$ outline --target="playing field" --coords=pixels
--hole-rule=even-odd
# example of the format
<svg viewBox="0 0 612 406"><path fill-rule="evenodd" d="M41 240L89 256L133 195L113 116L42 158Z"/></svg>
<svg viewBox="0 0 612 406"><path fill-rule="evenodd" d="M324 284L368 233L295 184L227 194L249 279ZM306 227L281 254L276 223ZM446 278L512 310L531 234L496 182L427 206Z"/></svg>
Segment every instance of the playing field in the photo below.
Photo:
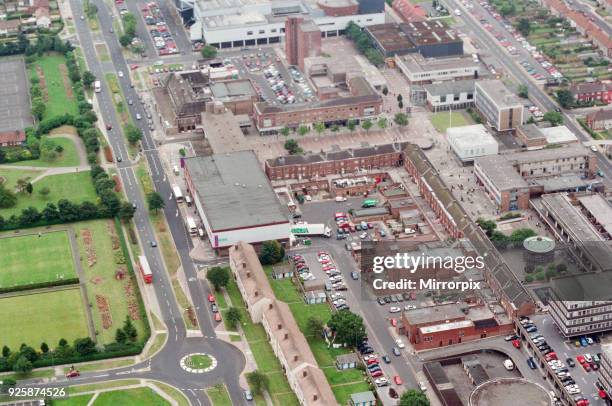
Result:
<svg viewBox="0 0 612 406"><path fill-rule="evenodd" d="M50 347L54 348L62 337L71 343L74 339L88 336L87 321L81 298L80 291L77 287L53 292L23 295L5 298L0 298L0 314L2 314L2 323L0 323L0 346L6 345L13 350L18 349L22 342L35 348L39 347L42 342L46 342Z"/></svg>
<svg viewBox="0 0 612 406"><path fill-rule="evenodd" d="M68 235L66 230L46 233L29 235L4 237L0 239L0 288L34 284L72 278L77 277Z"/></svg>
<svg viewBox="0 0 612 406"><path fill-rule="evenodd" d="M63 55L55 54L51 54L37 59L30 67L30 77L38 77L40 81L39 85L42 91L46 107L44 118L49 118L68 113L76 115L78 111L76 99L72 93L71 83L67 75L67 71L65 67L66 60Z"/></svg>
<svg viewBox="0 0 612 406"><path fill-rule="evenodd" d="M460 112L440 112L434 113L431 117L431 122L438 132L446 133L447 128L451 127L455 127L464 126L472 124L470 119L467 116Z"/></svg>

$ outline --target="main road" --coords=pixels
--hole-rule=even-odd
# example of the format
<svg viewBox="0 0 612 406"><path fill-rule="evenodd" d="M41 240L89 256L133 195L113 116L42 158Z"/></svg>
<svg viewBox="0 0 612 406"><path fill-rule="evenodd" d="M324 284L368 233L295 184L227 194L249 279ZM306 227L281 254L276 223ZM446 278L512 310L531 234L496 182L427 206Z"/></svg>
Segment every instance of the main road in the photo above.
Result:
<svg viewBox="0 0 612 406"><path fill-rule="evenodd" d="M150 242L155 241L155 233L149 218L146 202L137 181L133 168L134 163L130 161L120 123L114 109L110 91L104 79L106 73L128 72L128 67L123 57L120 45L111 30L113 13L103 0L94 1L99 9L100 34L110 50L111 62L100 62L96 54L93 39L86 20L79 18L84 14L82 2L78 0L69 0L72 10L81 48L90 71L102 82L102 91L96 95L102 122L112 125L112 130L108 131L108 140L115 154L124 158L117 166L128 201L135 203L137 208L134 219L139 238L143 245L143 253L147 258L154 274L154 283L145 289L153 289L161 311L162 318L168 329L168 342L157 355L147 361L132 367L113 370L105 374L86 373L72 382L92 382L129 377L156 379L176 386L187 396L192 404L210 404L202 389L223 381L227 386L234 406L245 403L239 381L239 377L245 365L244 355L234 346L217 338L206 298L209 291L207 286L198 279L195 266L189 255L190 246L176 202L172 198L171 187L167 180L154 140L145 124L141 125L143 132L141 159L147 159L155 188L166 200L165 214L186 278L202 337L188 337L182 317L184 309L179 308L175 299L171 283L158 248L152 246ZM212 372L201 374L190 374L179 366L180 357L195 352L205 352L218 359L218 365ZM138 100L136 90L130 86L127 75L118 80L127 99ZM135 115L145 116L140 103L128 106L134 122L140 124Z"/></svg>
<svg viewBox="0 0 612 406"><path fill-rule="evenodd" d="M462 9L461 17L454 17L462 19L468 29L482 42L487 46L487 51L501 63L504 69L520 83L526 85L529 91L529 97L534 101L545 111L550 111L559 107L546 93L543 89L536 85L532 78L521 66L516 63L496 39L487 31L483 27L463 4L461 0L443 0L450 10ZM584 142L593 141L589 134L586 133L576 121L575 118L566 111L562 111L564 118L564 124ZM596 154L599 169L603 172L607 181L612 180L612 164L601 151ZM497 31L504 32L506 37L511 38L511 34L500 24ZM489 13L484 13L488 20Z"/></svg>

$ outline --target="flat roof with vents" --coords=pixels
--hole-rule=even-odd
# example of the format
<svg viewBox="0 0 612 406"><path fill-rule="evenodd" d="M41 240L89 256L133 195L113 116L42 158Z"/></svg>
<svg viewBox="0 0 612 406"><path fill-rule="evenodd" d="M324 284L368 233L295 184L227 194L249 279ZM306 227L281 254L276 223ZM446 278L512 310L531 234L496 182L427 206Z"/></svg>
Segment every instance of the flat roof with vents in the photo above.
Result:
<svg viewBox="0 0 612 406"><path fill-rule="evenodd" d="M217 154L207 157L195 157L185 159L185 167L190 176L203 209L210 224L211 229L216 232L240 228L248 228L266 225L288 223L288 215L282 206L253 151L240 151L223 154Z"/></svg>

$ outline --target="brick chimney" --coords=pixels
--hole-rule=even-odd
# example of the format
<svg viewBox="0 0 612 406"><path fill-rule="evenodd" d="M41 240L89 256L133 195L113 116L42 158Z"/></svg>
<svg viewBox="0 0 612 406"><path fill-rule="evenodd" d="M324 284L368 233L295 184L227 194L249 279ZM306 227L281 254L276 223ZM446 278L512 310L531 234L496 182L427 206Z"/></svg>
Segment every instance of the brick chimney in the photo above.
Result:
<svg viewBox="0 0 612 406"><path fill-rule="evenodd" d="M319 395L315 394L313 396L313 402L316 402L318 400L318 396Z"/></svg>

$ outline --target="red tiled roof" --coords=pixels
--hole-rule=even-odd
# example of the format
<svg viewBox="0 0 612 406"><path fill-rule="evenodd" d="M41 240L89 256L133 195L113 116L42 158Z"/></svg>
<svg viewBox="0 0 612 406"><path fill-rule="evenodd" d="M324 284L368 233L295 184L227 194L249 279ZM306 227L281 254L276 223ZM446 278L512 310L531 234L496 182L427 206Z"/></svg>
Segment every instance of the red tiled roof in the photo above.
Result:
<svg viewBox="0 0 612 406"><path fill-rule="evenodd" d="M0 132L0 144L9 143L20 143L25 141L26 139L25 133L24 131L16 130L17 131L12 131Z"/></svg>
<svg viewBox="0 0 612 406"><path fill-rule="evenodd" d="M603 92L612 90L612 83L594 82L590 83L580 83L572 86L570 90L575 95L589 93Z"/></svg>

